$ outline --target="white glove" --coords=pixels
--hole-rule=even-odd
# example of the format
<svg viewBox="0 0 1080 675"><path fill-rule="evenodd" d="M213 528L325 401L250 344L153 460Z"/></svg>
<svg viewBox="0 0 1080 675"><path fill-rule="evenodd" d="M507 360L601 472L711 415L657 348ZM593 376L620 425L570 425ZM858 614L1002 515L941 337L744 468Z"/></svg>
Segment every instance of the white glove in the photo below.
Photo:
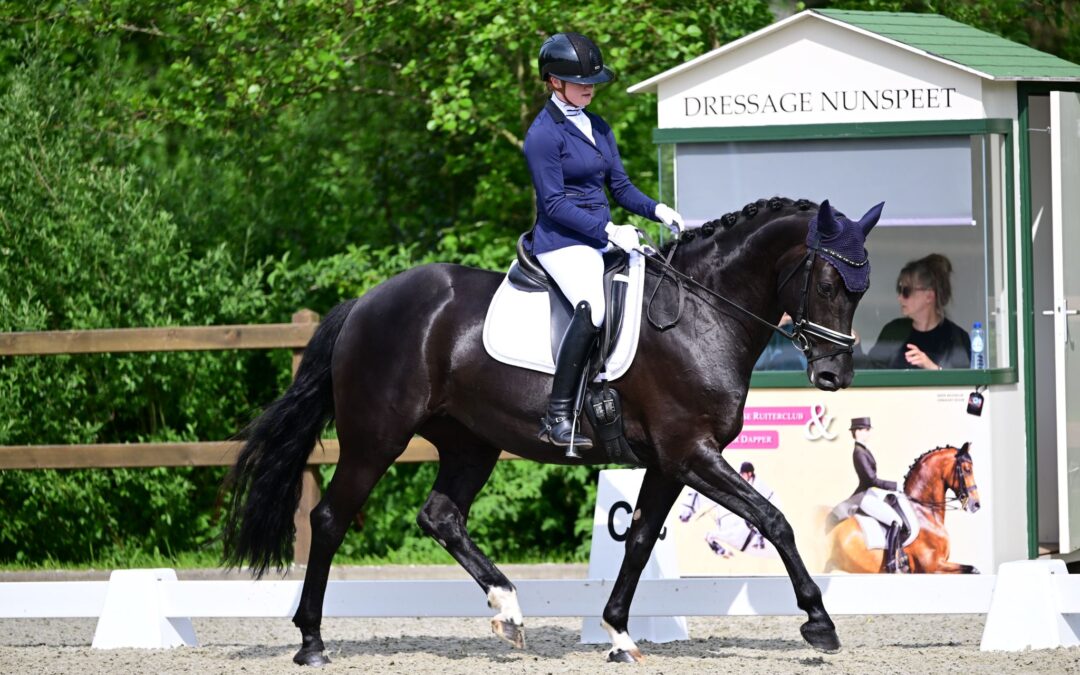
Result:
<svg viewBox="0 0 1080 675"><path fill-rule="evenodd" d="M639 236L636 229L630 225L619 225L609 222L605 228L609 242L629 253L634 250L639 248L640 244Z"/></svg>
<svg viewBox="0 0 1080 675"><path fill-rule="evenodd" d="M677 236L685 230L685 226L682 216L672 208L662 203L658 203L655 209L655 216L671 229L672 234Z"/></svg>

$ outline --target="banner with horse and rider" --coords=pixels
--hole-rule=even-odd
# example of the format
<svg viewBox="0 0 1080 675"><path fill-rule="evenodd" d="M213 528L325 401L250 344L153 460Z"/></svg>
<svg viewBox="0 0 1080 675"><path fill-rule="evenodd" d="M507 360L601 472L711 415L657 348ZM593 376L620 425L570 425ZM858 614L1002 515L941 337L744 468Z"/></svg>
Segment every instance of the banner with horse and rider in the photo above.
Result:
<svg viewBox="0 0 1080 675"><path fill-rule="evenodd" d="M854 572L970 573L992 568L990 512L979 508L992 504L990 462L979 463L978 482L974 470L982 448L989 447L990 431L987 419L968 413L969 390L953 388L894 388L838 392L826 397L811 389L752 389L743 412L743 430L724 452L730 463L764 497L788 515L804 562L813 573ZM679 571L682 576L784 574L780 554L751 523L689 488L685 488L669 520L675 533Z"/></svg>

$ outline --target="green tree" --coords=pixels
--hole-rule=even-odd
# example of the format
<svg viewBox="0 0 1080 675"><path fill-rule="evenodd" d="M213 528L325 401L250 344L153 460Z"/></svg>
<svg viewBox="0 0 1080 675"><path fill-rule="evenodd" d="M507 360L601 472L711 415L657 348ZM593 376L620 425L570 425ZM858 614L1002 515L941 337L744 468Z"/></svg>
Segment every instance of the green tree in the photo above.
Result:
<svg viewBox="0 0 1080 675"><path fill-rule="evenodd" d="M830 7L834 8L901 12L937 13L1009 39L1061 57L1075 63L1080 63L1080 3L1073 0L809 0L795 4L799 8Z"/></svg>
<svg viewBox="0 0 1080 675"><path fill-rule="evenodd" d="M86 149L95 146L87 120L94 81L72 84L65 66L47 57L37 57L7 74L0 96L0 332L35 330L257 322L264 319L267 301L261 289L261 269L238 270L225 245L193 256L168 213L157 208L154 194L143 187L131 171L110 166ZM255 407L250 394L262 395L270 369L265 355L216 353L0 358L0 444L227 438ZM207 539L219 472L189 470L0 472L0 560L81 559L108 551L187 548Z"/></svg>
<svg viewBox="0 0 1080 675"><path fill-rule="evenodd" d="M11 2L0 16L9 34L34 33L84 72L93 72L114 49L135 77L106 86L98 126L131 140L111 161L143 165L145 180L164 187L162 202L198 251L225 241L242 247L246 262L291 251L295 260L331 256L349 243L377 246L414 241L431 248L447 229L467 224L520 233L533 219L532 192L520 150L526 129L545 95L534 71L536 51L546 35L573 28L594 34L626 83L643 78L771 22L766 2L743 0L721 3L646 2L622 0L603 6L570 7L550 0L385 2L381 0L244 3L237 0L171 3L136 0L37 3ZM654 102L648 97L629 97L618 83L606 89L596 107L616 126L630 172L646 191L656 193L655 153L649 140ZM17 63L23 55L8 49L6 62Z"/></svg>

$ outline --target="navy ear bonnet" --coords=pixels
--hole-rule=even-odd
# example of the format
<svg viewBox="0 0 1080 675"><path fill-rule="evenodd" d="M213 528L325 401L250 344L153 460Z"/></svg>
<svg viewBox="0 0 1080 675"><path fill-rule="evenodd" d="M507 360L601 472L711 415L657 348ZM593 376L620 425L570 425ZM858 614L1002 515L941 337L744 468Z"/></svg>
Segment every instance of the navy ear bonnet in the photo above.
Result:
<svg viewBox="0 0 1080 675"><path fill-rule="evenodd" d="M814 249L834 267L838 270L849 292L864 292L869 288L870 276L870 267L868 254L865 248L865 239L880 217L884 201L873 207L858 221L852 221L838 212L826 200L821 203L817 214L810 222L806 243L808 248Z"/></svg>

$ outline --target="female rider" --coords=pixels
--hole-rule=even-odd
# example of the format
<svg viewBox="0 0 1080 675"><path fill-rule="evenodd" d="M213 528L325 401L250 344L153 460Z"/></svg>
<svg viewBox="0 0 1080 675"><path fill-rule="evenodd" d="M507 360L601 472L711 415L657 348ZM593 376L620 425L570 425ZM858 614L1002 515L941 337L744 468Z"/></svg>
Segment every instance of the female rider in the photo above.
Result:
<svg viewBox="0 0 1080 675"><path fill-rule="evenodd" d="M646 196L632 184L623 167L611 127L600 117L584 110L593 99L595 85L614 79L594 41L577 33L555 33L541 45L538 62L540 78L553 93L526 133L524 151L536 194L537 216L532 233L531 251L576 310L558 351L555 373L547 411L541 422L540 438L567 449L568 456L576 456L572 446L588 450L591 440L574 436L573 409L577 385L605 313L602 251L611 244L629 252L639 246L638 233L633 226L612 224L605 186L620 206L633 213L667 224L677 234L685 227L680 214Z"/></svg>

